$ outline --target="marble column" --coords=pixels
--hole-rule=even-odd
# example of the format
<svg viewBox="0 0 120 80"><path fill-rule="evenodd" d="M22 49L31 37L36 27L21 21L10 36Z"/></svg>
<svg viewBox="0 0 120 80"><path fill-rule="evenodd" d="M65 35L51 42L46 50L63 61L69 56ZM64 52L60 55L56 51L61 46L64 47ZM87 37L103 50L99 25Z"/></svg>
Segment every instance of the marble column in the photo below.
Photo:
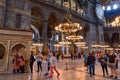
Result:
<svg viewBox="0 0 120 80"><path fill-rule="evenodd" d="M9 68L9 59L10 55L9 57L10 53L10 41L8 41L7 44L6 57L6 59L5 70L7 70L8 72Z"/></svg>
<svg viewBox="0 0 120 80"><path fill-rule="evenodd" d="M42 35L42 41L43 43L47 43L47 29L48 25L46 24L48 24L48 20L46 19L42 21L45 23L43 23L43 27L42 32L43 30Z"/></svg>

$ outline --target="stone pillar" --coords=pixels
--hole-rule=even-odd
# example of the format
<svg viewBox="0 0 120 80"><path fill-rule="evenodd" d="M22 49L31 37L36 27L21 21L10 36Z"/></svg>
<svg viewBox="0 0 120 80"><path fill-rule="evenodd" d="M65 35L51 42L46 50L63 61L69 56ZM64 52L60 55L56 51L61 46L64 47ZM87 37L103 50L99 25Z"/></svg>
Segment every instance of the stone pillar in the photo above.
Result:
<svg viewBox="0 0 120 80"><path fill-rule="evenodd" d="M6 57L6 59L5 70L7 70L8 72L9 68L9 59L10 55L9 57L10 51L10 41L8 41L7 44Z"/></svg>
<svg viewBox="0 0 120 80"><path fill-rule="evenodd" d="M48 25L46 24L48 24L48 20L46 19L43 20L44 24L43 22L43 27L42 32L43 30L42 35L42 41L43 43L47 43L47 29Z"/></svg>

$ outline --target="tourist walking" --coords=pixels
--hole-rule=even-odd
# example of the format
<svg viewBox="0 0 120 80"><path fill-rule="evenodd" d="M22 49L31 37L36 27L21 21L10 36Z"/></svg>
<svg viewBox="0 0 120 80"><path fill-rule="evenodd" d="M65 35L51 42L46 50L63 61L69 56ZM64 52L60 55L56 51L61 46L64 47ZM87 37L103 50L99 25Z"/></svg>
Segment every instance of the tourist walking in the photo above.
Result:
<svg viewBox="0 0 120 80"><path fill-rule="evenodd" d="M50 61L50 76L48 77L52 78L53 76L53 70L57 73L57 77L59 77L60 74L58 70L57 69L57 60L55 56L55 53L53 52L49 53L51 54Z"/></svg>
<svg viewBox="0 0 120 80"><path fill-rule="evenodd" d="M33 64L35 60L33 51L31 51L30 60L30 70L32 74L33 72Z"/></svg>
<svg viewBox="0 0 120 80"><path fill-rule="evenodd" d="M38 52L38 56L36 58L38 70L36 71L39 72L40 68L42 73L42 53L41 55L39 50Z"/></svg>
<svg viewBox="0 0 120 80"><path fill-rule="evenodd" d="M92 54L94 53L90 53L88 57L88 61L89 69L90 76L91 78L94 74L95 76L95 62L96 60L94 55Z"/></svg>
<svg viewBox="0 0 120 80"><path fill-rule="evenodd" d="M106 72L107 77L108 75L108 70L107 63L108 59L104 52L99 53L101 54L101 57L97 60L100 62L103 74L104 78L105 76L105 70Z"/></svg>
<svg viewBox="0 0 120 80"><path fill-rule="evenodd" d="M112 78L117 79L117 74L116 65L117 59L116 55L115 55L113 50L110 50L108 58L109 59L108 64L109 67L111 71L111 75L108 77Z"/></svg>

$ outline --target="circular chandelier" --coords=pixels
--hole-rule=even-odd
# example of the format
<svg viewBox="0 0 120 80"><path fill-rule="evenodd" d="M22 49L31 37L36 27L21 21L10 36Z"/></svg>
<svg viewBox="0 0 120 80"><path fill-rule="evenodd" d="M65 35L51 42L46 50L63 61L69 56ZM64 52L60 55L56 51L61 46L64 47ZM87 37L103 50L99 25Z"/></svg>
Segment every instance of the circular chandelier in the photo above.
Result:
<svg viewBox="0 0 120 80"><path fill-rule="evenodd" d="M70 40L74 40L83 39L83 36L79 35L69 35L71 36L67 36L66 39Z"/></svg>
<svg viewBox="0 0 120 80"><path fill-rule="evenodd" d="M95 48L101 47L101 45L97 44L93 44L95 45L90 45Z"/></svg>
<svg viewBox="0 0 120 80"><path fill-rule="evenodd" d="M34 43L31 45L36 46L43 46L43 44L41 43Z"/></svg>
<svg viewBox="0 0 120 80"><path fill-rule="evenodd" d="M105 48L110 47L109 45L100 45L101 48Z"/></svg>
<svg viewBox="0 0 120 80"><path fill-rule="evenodd" d="M68 41L62 41L57 44L59 44L64 45L68 45L72 43Z"/></svg>
<svg viewBox="0 0 120 80"><path fill-rule="evenodd" d="M77 31L82 29L82 27L79 23L75 22L72 22L71 19L71 15L69 11L67 11L67 13L65 17L65 22L64 22L60 24L55 27L55 30L62 32L69 33L73 33Z"/></svg>
<svg viewBox="0 0 120 80"><path fill-rule="evenodd" d="M60 44L54 44L54 47L59 47L63 45Z"/></svg>
<svg viewBox="0 0 120 80"><path fill-rule="evenodd" d="M85 47L85 44L80 44L82 45L75 45L78 47Z"/></svg>
<svg viewBox="0 0 120 80"><path fill-rule="evenodd" d="M82 29L82 28L79 23L65 22L67 23L62 23L55 27L55 30L62 32L68 33L75 32Z"/></svg>
<svg viewBox="0 0 120 80"><path fill-rule="evenodd" d="M89 47L84 46L80 48L86 49Z"/></svg>
<svg viewBox="0 0 120 80"><path fill-rule="evenodd" d="M85 45L87 43L83 42L77 42L73 44L80 45Z"/></svg>

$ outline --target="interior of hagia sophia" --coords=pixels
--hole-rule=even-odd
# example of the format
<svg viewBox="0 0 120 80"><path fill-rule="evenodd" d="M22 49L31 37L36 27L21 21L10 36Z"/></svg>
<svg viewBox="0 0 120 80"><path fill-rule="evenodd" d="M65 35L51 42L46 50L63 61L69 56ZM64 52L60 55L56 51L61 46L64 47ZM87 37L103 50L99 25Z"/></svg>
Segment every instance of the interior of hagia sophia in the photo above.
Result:
<svg viewBox="0 0 120 80"><path fill-rule="evenodd" d="M27 63L29 63L29 59L30 51L32 50L36 56L38 54L37 51L40 51L43 55L47 55L49 50L58 52L61 54L69 55L74 53L77 52L83 53L88 52L92 50L97 51L114 49L119 51L120 49L120 1L118 0L5 0L7 1L1 0L0 3L0 67L1 67L0 71L5 70L10 70L12 60L15 54L23 55L28 61ZM73 26L75 25L75 28L69 26L69 28L66 23L65 25L64 22L68 23ZM105 48L101 47L105 45L109 45L109 47ZM78 45L81 44L82 44L82 42L86 42L84 46ZM74 37L66 39L67 36L71 37L73 35ZM71 41L71 45L67 43ZM101 46L98 47L97 45L103 45L100 47ZM59 42L63 42L60 45ZM77 46L75 43L77 44L77 42L79 42ZM82 35L83 39L79 39L81 38ZM66 26L67 27L62 27L62 26ZM67 16L68 13L68 18ZM78 39L75 38L77 37Z"/></svg>

